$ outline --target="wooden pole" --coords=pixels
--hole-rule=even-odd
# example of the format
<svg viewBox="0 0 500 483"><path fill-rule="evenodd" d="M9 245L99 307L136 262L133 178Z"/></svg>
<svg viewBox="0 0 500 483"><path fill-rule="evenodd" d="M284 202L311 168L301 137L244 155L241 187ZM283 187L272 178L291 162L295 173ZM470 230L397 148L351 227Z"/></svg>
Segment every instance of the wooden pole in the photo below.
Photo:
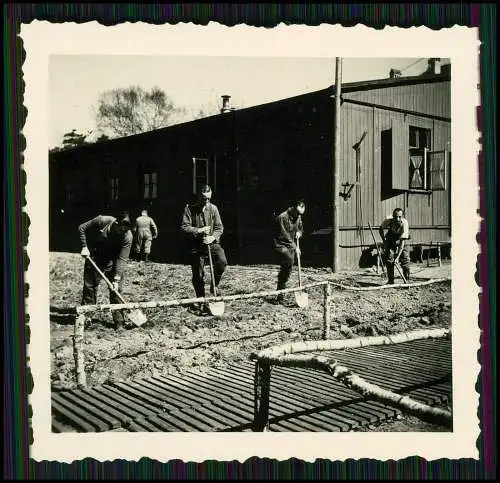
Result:
<svg viewBox="0 0 500 483"><path fill-rule="evenodd" d="M323 340L328 340L330 337L330 323L331 315L330 306L332 289L330 284L326 284L323 288L324 292L324 296L323 319L323 332L322 336Z"/></svg>
<svg viewBox="0 0 500 483"><path fill-rule="evenodd" d="M254 432L264 432L268 428L269 410L271 367L267 362L256 362L255 367L254 390Z"/></svg>
<svg viewBox="0 0 500 483"><path fill-rule="evenodd" d="M264 362L270 362L275 359L284 356L300 352L317 351L327 351L351 349L372 346L385 345L389 345L425 339L438 339L451 337L451 329L438 328L440 329L423 329L384 336L376 336L362 337L351 339L325 340L315 340L303 342L290 342L280 346L270 347L250 355L250 359Z"/></svg>
<svg viewBox="0 0 500 483"><path fill-rule="evenodd" d="M405 288L414 288L447 281L451 281L451 278L442 278L438 279L433 279L421 282L407 283L402 284L386 285L379 285L371 287L356 287L330 282L333 286L346 290L359 291L366 291L383 290Z"/></svg>
<svg viewBox="0 0 500 483"><path fill-rule="evenodd" d="M339 270L339 246L340 242L339 237L339 176L340 154L340 123L341 91L341 74L342 62L340 57L336 57L336 63L335 86L335 117L334 148L333 171L333 234L333 273L337 273Z"/></svg>
<svg viewBox="0 0 500 483"><path fill-rule="evenodd" d="M85 359L83 346L84 344L84 334L85 322L86 318L85 314L79 314L75 319L74 329L73 346L74 352L75 368L76 382L78 387L86 387Z"/></svg>

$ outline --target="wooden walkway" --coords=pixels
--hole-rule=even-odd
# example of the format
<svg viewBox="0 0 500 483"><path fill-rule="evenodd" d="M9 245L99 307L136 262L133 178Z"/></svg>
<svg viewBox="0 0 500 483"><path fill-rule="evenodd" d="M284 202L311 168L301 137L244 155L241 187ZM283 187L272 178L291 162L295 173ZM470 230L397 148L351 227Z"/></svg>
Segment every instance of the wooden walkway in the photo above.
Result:
<svg viewBox="0 0 500 483"><path fill-rule="evenodd" d="M252 362L230 364L204 374L188 371L183 377L173 376L152 377L102 385L97 387L52 393L52 431L57 432L75 431L82 432L125 431L138 432L192 432L251 431L253 420L253 388L254 366ZM273 367L272 373L269 422L271 431L349 431L358 427L380 422L395 416L399 411L356 393L326 374L308 369ZM395 392L408 395L418 401L431 405L449 401L452 392L451 373L451 341L447 339L426 339L412 342L328 352L329 356L333 357L369 382Z"/></svg>

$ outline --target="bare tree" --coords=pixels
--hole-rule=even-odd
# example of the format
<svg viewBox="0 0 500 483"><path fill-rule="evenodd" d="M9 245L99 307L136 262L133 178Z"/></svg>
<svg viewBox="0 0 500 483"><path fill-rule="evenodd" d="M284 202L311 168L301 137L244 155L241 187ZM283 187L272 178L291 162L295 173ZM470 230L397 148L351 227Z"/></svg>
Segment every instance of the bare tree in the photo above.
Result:
<svg viewBox="0 0 500 483"><path fill-rule="evenodd" d="M122 137L165 127L174 123L185 114L185 109L177 107L164 91L157 87L153 87L149 92L138 86L132 86L127 88L119 88L106 91L99 96L97 108L95 114L98 127L102 130L108 130L113 137Z"/></svg>

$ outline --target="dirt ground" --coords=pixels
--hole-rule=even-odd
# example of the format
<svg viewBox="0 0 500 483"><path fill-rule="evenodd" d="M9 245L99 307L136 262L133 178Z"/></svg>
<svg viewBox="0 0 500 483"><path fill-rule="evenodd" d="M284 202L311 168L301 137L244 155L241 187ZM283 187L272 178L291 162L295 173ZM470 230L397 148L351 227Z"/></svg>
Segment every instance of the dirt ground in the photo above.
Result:
<svg viewBox="0 0 500 483"><path fill-rule="evenodd" d="M322 287L309 289L309 306L303 309L294 306L294 295L290 293L288 306L274 304L268 299L258 298L226 302L224 314L219 317L194 315L185 307L147 309L148 325L141 328L113 330L109 313L95 313L85 326L85 350L87 381L90 386L112 381L166 374L182 374L184 370L196 368L201 373L212 367L222 366L228 361L247 360L251 352L286 342L320 339L322 334L323 312ZM364 291L333 290L331 338L345 338L388 334L423 328L449 327L451 323L451 282L447 281L414 288ZM79 254L50 253L50 269L51 383L54 390L75 387L74 365L72 341L74 319L66 313L80 303L83 280L83 260ZM127 266L122 294L126 301L154 301L194 297L189 266L129 261ZM275 290L277 266L227 266L220 288L223 295ZM329 268L307 268L303 269L303 284L329 279L346 285L359 286L383 284L386 279L371 269L333 274ZM425 263L412 265L412 281L421 281L433 278L451 277L451 261L444 261L442 266L427 267ZM410 418L382 424L379 431L424 430L428 426ZM108 303L108 291L103 281L99 290L98 303ZM289 285L299 284L294 270Z"/></svg>

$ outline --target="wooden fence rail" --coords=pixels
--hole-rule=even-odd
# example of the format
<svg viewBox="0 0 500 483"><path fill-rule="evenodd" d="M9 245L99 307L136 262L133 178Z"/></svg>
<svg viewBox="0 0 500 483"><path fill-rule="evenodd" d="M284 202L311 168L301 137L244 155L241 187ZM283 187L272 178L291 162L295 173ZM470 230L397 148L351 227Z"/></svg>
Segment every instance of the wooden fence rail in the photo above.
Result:
<svg viewBox="0 0 500 483"><path fill-rule="evenodd" d="M328 280L303 285L299 287L270 291L212 297L203 297L183 299L115 304L82 305L70 310L76 313L74 325L73 347L75 366L76 383L80 387L86 387L86 381L84 347L84 335L86 315L93 312L138 309L175 307L189 305L199 302L229 301L268 297L277 295L302 291L323 286L323 316L322 339L327 341L330 336L330 323L332 316L331 300L332 296L332 288L340 285ZM368 290L402 288L410 288L444 281L449 279L437 279L424 282L409 284L388 285L360 288L356 286L349 289ZM349 288L341 285L344 290Z"/></svg>

